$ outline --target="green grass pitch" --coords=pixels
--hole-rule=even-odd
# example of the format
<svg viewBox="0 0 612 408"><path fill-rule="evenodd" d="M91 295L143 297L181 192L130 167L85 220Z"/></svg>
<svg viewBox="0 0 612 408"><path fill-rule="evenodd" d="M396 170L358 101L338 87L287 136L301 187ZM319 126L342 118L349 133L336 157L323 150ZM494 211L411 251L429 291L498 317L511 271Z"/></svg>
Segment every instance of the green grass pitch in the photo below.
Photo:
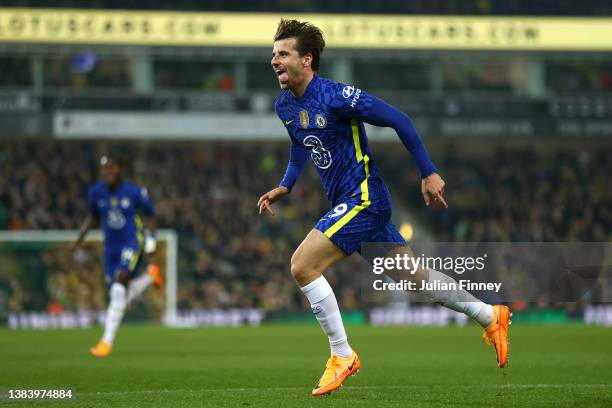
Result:
<svg viewBox="0 0 612 408"><path fill-rule="evenodd" d="M310 390L322 372L328 351L325 338L317 326L288 326L249 328L167 329L154 326L128 326L120 329L114 354L105 360L88 356L88 349L98 338L102 329L83 330L23 331L0 330L0 388L33 388L70 387L76 390L76 400L68 403L7 403L9 407L26 406L100 407L369 407L385 406L400 407L449 407L612 406L612 329L574 325L560 326L512 326L509 369L501 370L496 367L494 352L480 342L480 331L476 326L435 328L431 327L384 328L349 327L350 340L362 359L362 371L356 376L349 379L341 390L329 396L318 398L310 397Z"/></svg>

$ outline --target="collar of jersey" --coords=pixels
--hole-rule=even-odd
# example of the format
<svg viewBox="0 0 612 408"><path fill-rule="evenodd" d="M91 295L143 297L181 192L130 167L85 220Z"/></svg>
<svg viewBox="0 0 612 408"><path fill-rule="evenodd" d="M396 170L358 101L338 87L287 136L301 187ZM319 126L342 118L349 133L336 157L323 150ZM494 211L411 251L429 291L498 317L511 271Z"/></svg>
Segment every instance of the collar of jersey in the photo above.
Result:
<svg viewBox="0 0 612 408"><path fill-rule="evenodd" d="M292 98L298 102L302 102L303 101L313 92L314 84L318 80L319 76L315 73L313 77L307 86L307 87L304 93L301 97L297 98L293 95L293 93L289 91L290 94Z"/></svg>
<svg viewBox="0 0 612 408"><path fill-rule="evenodd" d="M110 194L114 194L121 190L125 182L126 181L122 179L115 190L111 190L110 186L108 184L104 183L105 186L107 190Z"/></svg>

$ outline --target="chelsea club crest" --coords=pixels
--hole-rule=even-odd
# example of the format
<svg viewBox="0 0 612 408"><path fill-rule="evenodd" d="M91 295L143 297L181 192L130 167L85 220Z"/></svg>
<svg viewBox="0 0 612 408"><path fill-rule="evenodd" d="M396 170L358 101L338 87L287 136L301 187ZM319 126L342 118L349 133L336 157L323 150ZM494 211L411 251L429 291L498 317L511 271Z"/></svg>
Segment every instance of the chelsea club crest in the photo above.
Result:
<svg viewBox="0 0 612 408"><path fill-rule="evenodd" d="M327 125L327 121L324 115L320 113L317 113L315 117L315 123L318 128L325 128Z"/></svg>

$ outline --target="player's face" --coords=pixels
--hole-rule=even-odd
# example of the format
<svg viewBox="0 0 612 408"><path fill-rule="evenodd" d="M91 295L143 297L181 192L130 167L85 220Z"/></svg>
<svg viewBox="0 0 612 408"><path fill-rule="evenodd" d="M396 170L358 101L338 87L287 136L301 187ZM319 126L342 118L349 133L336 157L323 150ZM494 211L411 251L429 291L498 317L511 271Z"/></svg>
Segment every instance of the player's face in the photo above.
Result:
<svg viewBox="0 0 612 408"><path fill-rule="evenodd" d="M305 72L309 65L307 63L308 57L300 57L299 53L296 48L297 39L293 38L286 39L275 41L273 47L271 64L274 71L277 76L281 89L294 89L299 87L306 78Z"/></svg>
<svg viewBox="0 0 612 408"><path fill-rule="evenodd" d="M118 164L113 160L108 160L106 163L101 165L101 176L104 182L109 185L115 185L119 179L120 170Z"/></svg>

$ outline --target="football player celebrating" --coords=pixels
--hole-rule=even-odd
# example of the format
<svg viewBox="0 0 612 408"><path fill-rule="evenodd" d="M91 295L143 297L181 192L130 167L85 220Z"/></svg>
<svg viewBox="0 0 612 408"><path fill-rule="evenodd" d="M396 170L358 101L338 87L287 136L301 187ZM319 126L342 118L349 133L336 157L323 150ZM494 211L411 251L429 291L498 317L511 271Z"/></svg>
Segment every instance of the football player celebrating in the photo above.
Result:
<svg viewBox="0 0 612 408"><path fill-rule="evenodd" d="M322 272L344 257L360 250L362 242L395 243L395 253L413 255L391 219L392 207L390 195L379 175L366 136L364 123L393 128L418 165L422 179L421 191L426 205L438 203L447 207L443 194L445 185L408 116L376 97L353 87L331 81L316 75L325 43L321 30L311 24L294 20L281 20L274 39L271 64L282 90L275 103L276 112L286 128L291 140L289 164L280 185L261 196L258 202L259 212L274 213L271 205L289 193L310 157L318 172L332 209L320 219L295 251L291 260L291 273L310 303L312 310L329 340L331 355L321 378L312 391L315 397L337 390L349 375L355 374L361 366L360 359L349 344L335 295ZM483 326L485 340L494 345L499 367L505 367L508 356L508 329L510 312L507 306L485 304L465 291L424 290L425 294L438 303L467 315ZM419 281L457 284L453 278L432 269L419 269L411 278Z"/></svg>

